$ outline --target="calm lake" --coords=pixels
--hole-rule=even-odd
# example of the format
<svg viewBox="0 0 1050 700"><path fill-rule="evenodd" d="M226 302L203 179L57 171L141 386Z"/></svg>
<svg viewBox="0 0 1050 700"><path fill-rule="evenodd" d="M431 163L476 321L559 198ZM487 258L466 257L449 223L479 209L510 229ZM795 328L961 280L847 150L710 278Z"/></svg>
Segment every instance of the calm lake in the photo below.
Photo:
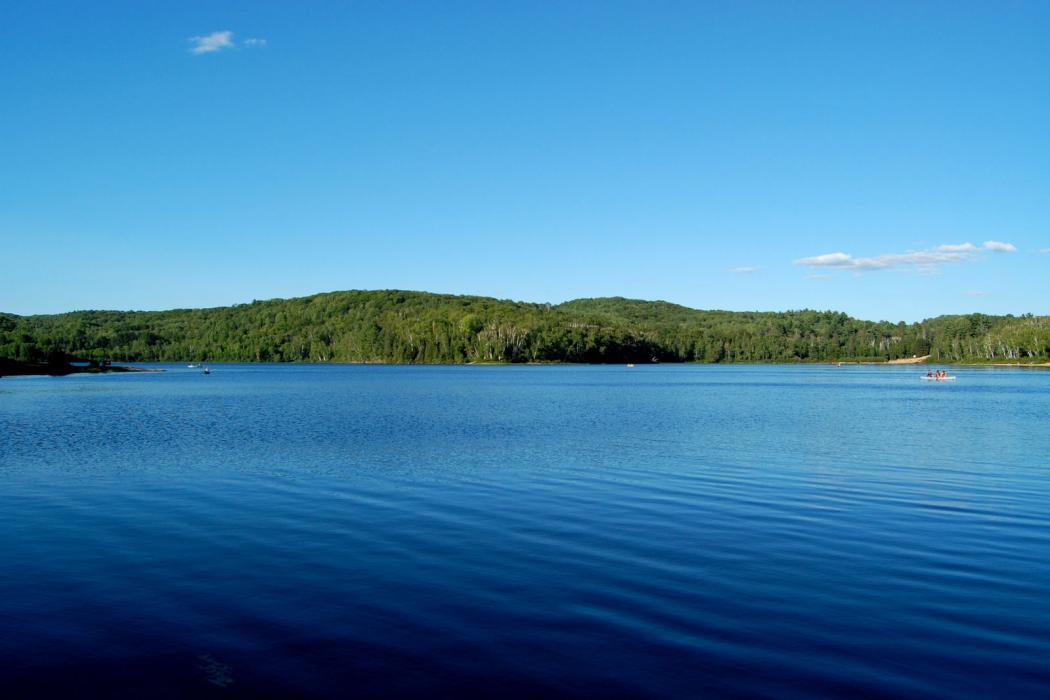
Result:
<svg viewBox="0 0 1050 700"><path fill-rule="evenodd" d="M957 383L924 382L917 367L820 366L458 367L212 365L212 375L170 364L163 374L0 379L0 680L6 697L230 698L247 697L667 698L724 697L1035 697L1050 693L1050 371L956 368Z"/></svg>

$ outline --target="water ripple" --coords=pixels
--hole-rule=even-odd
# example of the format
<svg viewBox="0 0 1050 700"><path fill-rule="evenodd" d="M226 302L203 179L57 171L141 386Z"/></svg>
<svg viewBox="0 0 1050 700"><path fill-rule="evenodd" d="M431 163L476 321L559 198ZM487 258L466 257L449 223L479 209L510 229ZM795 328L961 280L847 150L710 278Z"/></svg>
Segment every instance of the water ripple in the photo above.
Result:
<svg viewBox="0 0 1050 700"><path fill-rule="evenodd" d="M0 398L0 555L0 620L19 637L0 636L0 666L13 696L76 696L85 688L105 697L346 697L532 697L1038 697L1049 689L1050 489L1043 464L1050 437L1038 420L1050 410L1050 374L960 370L957 387L928 387L909 368L827 367L459 368L221 366L209 378L174 368L166 375L6 379Z"/></svg>

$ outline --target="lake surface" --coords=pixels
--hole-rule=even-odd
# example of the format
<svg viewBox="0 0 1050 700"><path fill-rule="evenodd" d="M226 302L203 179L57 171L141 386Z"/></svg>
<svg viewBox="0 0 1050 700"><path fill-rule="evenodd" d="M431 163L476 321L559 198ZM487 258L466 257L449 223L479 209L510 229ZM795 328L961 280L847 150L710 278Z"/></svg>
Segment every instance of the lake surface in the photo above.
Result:
<svg viewBox="0 0 1050 700"><path fill-rule="evenodd" d="M955 384L924 383L916 367L675 366L603 367L442 367L215 365L210 377L178 365L161 374L0 379L0 680L6 697L435 697L546 698L569 697L1037 697L1050 692L1050 371L957 368Z"/></svg>

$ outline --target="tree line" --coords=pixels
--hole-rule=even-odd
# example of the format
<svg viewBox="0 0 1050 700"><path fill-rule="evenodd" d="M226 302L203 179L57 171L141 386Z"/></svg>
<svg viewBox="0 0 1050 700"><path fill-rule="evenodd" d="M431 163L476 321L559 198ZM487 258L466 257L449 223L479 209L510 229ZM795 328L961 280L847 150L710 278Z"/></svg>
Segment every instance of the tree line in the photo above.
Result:
<svg viewBox="0 0 1050 700"><path fill-rule="evenodd" d="M834 311L738 312L697 310L665 302L613 298L581 299L555 305L405 291L347 291L205 309L183 309L153 312L89 311L29 316L0 314L0 358L39 362L58 352L86 359L134 362L165 361L458 363L477 362L581 362L585 363L882 361L929 354L936 361L1027 360L1050 357L1050 317L966 315L944 316L910 324L858 320Z"/></svg>

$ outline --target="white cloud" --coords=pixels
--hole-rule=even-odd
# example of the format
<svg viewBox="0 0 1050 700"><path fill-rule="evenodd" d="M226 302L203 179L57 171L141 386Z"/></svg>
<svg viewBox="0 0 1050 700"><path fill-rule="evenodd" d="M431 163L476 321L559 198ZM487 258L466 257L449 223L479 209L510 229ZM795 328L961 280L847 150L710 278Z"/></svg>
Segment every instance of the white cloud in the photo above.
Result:
<svg viewBox="0 0 1050 700"><path fill-rule="evenodd" d="M212 33L203 37L190 37L189 41L193 44L190 48L190 53L198 56L202 54L212 54L212 52L222 50L226 48L233 48L233 33L228 28L221 31L212 31Z"/></svg>
<svg viewBox="0 0 1050 700"><path fill-rule="evenodd" d="M204 36L198 36L192 37L188 40L194 45L188 50L195 55L199 55L223 50L233 48L234 44L232 39L233 33L227 29L222 31L216 31Z"/></svg>
<svg viewBox="0 0 1050 700"><path fill-rule="evenodd" d="M838 252L811 257L799 259L795 261L795 265L800 265L818 267L851 267L854 263L854 259L849 254Z"/></svg>
<svg viewBox="0 0 1050 700"><path fill-rule="evenodd" d="M974 260L981 251L1004 252L1013 252L1017 248L1011 244L997 241L986 241L981 248L971 243L942 245L930 250L910 251L903 253L856 258L846 253L838 252L797 259L793 264L802 266L852 270L856 272L897 268L911 268L924 274L937 274L939 265Z"/></svg>
<svg viewBox="0 0 1050 700"><path fill-rule="evenodd" d="M187 40L192 44L189 52L195 55L216 52L240 47L245 48L264 48L267 44L267 40L259 37L249 37L238 43L233 40L233 32L229 30L214 31L209 35L191 37Z"/></svg>
<svg viewBox="0 0 1050 700"><path fill-rule="evenodd" d="M938 246L937 250L947 252L973 252L979 250L979 248L971 243L967 242L962 244L949 244Z"/></svg>
<svg viewBox="0 0 1050 700"><path fill-rule="evenodd" d="M1050 247L1046 248L1044 248L1040 249L1039 253L1044 254L1050 254Z"/></svg>
<svg viewBox="0 0 1050 700"><path fill-rule="evenodd" d="M728 268L727 272L742 274L748 274L757 272L761 269L759 267L743 266L738 267L734 267Z"/></svg>

